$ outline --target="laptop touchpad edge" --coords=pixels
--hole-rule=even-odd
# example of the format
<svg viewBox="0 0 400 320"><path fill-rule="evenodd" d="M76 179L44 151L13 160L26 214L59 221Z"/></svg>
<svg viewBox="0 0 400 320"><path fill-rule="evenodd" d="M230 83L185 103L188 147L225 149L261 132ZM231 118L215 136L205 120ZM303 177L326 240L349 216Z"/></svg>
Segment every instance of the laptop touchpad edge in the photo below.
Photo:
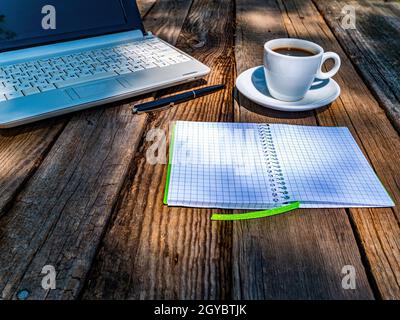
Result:
<svg viewBox="0 0 400 320"><path fill-rule="evenodd" d="M73 90L79 98L83 99L88 98L101 98L107 96L107 97L117 95L126 90L117 80L113 79L110 80L98 81L94 83L77 86L67 90ZM74 95L68 94L72 97Z"/></svg>

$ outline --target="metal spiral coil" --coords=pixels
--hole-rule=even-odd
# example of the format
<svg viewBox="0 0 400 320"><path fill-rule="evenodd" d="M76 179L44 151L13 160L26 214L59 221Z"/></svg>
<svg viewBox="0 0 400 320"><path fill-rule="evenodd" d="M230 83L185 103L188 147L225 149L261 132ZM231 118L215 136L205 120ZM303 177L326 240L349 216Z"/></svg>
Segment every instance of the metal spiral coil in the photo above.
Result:
<svg viewBox="0 0 400 320"><path fill-rule="evenodd" d="M268 169L268 176L271 190L273 197L273 201L276 203L283 203L288 202L290 198L289 194L287 190L285 179L277 155L276 149L274 144L272 135L270 125L267 124L259 126L259 130L262 144L265 156L265 162Z"/></svg>

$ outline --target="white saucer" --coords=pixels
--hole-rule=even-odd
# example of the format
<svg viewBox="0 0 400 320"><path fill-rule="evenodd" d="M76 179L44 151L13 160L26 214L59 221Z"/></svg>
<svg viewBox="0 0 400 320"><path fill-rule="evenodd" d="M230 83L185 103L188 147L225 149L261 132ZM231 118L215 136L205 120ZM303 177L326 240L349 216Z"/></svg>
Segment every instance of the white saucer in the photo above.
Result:
<svg viewBox="0 0 400 320"><path fill-rule="evenodd" d="M270 94L267 88L264 73L263 66L258 66L245 71L239 75L236 81L236 87L246 97L259 105L273 109L283 111L303 111L312 110L327 105L336 99L340 94L340 86L332 79L325 80L315 79L314 83L303 99L293 102L287 102L275 99Z"/></svg>

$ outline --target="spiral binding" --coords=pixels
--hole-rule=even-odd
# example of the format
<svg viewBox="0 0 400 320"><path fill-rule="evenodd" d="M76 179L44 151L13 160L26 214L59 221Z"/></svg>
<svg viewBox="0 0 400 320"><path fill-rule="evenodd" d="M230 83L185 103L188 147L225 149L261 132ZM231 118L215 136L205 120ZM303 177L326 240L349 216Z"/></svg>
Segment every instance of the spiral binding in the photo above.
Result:
<svg viewBox="0 0 400 320"><path fill-rule="evenodd" d="M259 128L262 144L265 155L265 162L268 169L268 176L272 194L273 196L273 201L276 203L285 203L289 202L290 198L289 193L288 193L284 176L278 159L276 149L273 140L270 125L266 124L264 125L260 125Z"/></svg>

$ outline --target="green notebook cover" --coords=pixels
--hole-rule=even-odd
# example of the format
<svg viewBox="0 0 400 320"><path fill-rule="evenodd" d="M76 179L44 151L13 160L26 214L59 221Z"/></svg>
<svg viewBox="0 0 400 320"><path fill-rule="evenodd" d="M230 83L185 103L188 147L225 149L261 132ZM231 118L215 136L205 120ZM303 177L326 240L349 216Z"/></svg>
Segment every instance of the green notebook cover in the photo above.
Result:
<svg viewBox="0 0 400 320"><path fill-rule="evenodd" d="M168 192L169 188L171 171L173 155L174 142L175 136L175 125L174 123L172 130L170 138L169 157L168 161L167 170L166 183L165 187L163 203L166 205L168 205Z"/></svg>

